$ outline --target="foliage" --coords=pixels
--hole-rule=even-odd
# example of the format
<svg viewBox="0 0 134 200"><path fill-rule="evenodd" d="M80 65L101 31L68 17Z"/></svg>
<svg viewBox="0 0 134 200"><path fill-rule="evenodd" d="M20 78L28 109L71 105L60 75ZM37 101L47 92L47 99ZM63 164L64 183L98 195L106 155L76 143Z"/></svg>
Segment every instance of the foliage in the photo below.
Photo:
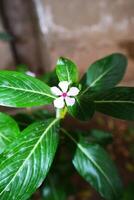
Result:
<svg viewBox="0 0 134 200"><path fill-rule="evenodd" d="M57 148L63 145L67 147L73 144L73 148L69 147L72 157L72 163L78 172L90 185L96 189L104 199L111 200L121 199L123 189L121 180L115 165L104 148L108 143L112 142L112 134L97 130L89 131L84 133L79 130L65 130L62 122L66 116L67 113L79 120L86 121L92 118L95 112L98 111L107 115L125 120L134 120L134 87L116 87L123 77L127 64L127 60L125 56L118 53L114 53L99 60L91 65L79 82L77 66L70 60L66 58L59 58L54 71L39 79L29 76L23 71L17 72L4 70L0 71L0 106L19 108L26 108L26 112L16 114L13 119L6 114L0 112L0 200L8 200L12 199L17 200L24 200L29 199L34 192L41 186L53 162ZM67 197L63 187L55 177L49 176L42 192L44 199L61 199L65 200ZM52 104L60 106L56 101L63 102L65 106L60 109L55 107L56 112L52 113L47 111L42 107L38 110L32 110L31 107L37 107ZM63 144L62 140L67 138L72 142ZM19 124L21 131L18 129ZM69 86L69 92L67 90Z"/></svg>
<svg viewBox="0 0 134 200"><path fill-rule="evenodd" d="M10 41L14 38L9 34L4 32L0 32L0 40L5 41Z"/></svg>

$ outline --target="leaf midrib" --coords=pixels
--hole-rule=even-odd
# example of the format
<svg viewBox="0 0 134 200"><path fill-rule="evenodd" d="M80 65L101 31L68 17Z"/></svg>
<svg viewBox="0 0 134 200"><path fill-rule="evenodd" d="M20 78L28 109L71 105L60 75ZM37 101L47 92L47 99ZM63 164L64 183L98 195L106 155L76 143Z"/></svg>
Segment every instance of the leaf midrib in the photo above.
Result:
<svg viewBox="0 0 134 200"><path fill-rule="evenodd" d="M107 69L109 70L107 70L103 73L95 80L91 83L92 84L88 86L81 94L82 95L87 91L89 91L87 90L91 87L94 87L94 84L106 75L113 67L113 66L109 68ZM105 65L105 64L104 63L104 65ZM103 65L103 67L104 67L104 66Z"/></svg>
<svg viewBox="0 0 134 200"><path fill-rule="evenodd" d="M55 96L42 92L38 91L31 90L27 89L19 88L11 86L0 86L0 88L6 88L16 90L27 92L38 94L45 96L52 97L50 98L55 98Z"/></svg>
<svg viewBox="0 0 134 200"><path fill-rule="evenodd" d="M125 103L134 104L134 101L128 101L122 100L124 101L118 100L113 100L115 101L109 100L103 100L97 101L97 100L93 102L98 103Z"/></svg>
<svg viewBox="0 0 134 200"><path fill-rule="evenodd" d="M105 178L111 187L113 191L113 192L115 195L116 197L116 193L110 180L107 176L99 166L92 158L91 155L90 157L88 153L87 155L87 153L82 146L78 143L77 146L83 153L95 166L102 174Z"/></svg>
<svg viewBox="0 0 134 200"><path fill-rule="evenodd" d="M71 79L68 69L67 65L66 64L66 68L68 79L68 81L71 81Z"/></svg>
<svg viewBox="0 0 134 200"><path fill-rule="evenodd" d="M90 157L92 156L89 156L82 146L83 145L81 145L78 143L77 142L72 136L72 135L69 134L65 129L61 129L62 131L63 132L73 141L80 150L80 152L81 150L83 154L91 161L102 174L105 178L111 187L113 191L113 192L115 195L116 197L116 193L111 182L107 176L107 174L106 176L102 169L98 166L96 162L94 162L94 160Z"/></svg>
<svg viewBox="0 0 134 200"><path fill-rule="evenodd" d="M7 185L1 192L0 195L2 195L5 190L6 192L6 190L9 186L19 173L27 161L28 159L29 161L29 159L32 155L42 140L47 133L48 131L59 119L54 119L51 123L46 129L41 136L37 142L34 146L34 147L29 154L20 167L17 171L16 173Z"/></svg>
<svg viewBox="0 0 134 200"><path fill-rule="evenodd" d="M76 100L81 110L84 117L85 117L85 114L80 103L78 98L76 96Z"/></svg>
<svg viewBox="0 0 134 200"><path fill-rule="evenodd" d="M1 137L8 141L9 142L11 142L11 140L0 132L0 137Z"/></svg>

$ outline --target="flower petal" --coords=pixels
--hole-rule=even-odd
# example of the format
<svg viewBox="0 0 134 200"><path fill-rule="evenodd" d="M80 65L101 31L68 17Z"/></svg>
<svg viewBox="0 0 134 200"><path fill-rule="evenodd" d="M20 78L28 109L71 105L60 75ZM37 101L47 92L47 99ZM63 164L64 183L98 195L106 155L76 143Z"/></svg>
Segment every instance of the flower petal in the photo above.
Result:
<svg viewBox="0 0 134 200"><path fill-rule="evenodd" d="M68 96L74 96L78 95L78 94L80 90L76 87L71 87L67 93Z"/></svg>
<svg viewBox="0 0 134 200"><path fill-rule="evenodd" d="M59 86L63 92L67 92L69 84L71 84L67 81L62 81L58 84Z"/></svg>
<svg viewBox="0 0 134 200"><path fill-rule="evenodd" d="M75 102L75 98L67 97L65 99L67 106L73 106Z"/></svg>
<svg viewBox="0 0 134 200"><path fill-rule="evenodd" d="M62 94L62 93L58 87L55 86L50 88L52 93L57 96L63 95Z"/></svg>
<svg viewBox="0 0 134 200"><path fill-rule="evenodd" d="M32 71L27 71L26 74L33 77L36 77L35 73L31 72Z"/></svg>
<svg viewBox="0 0 134 200"><path fill-rule="evenodd" d="M56 98L54 101L54 105L55 107L60 109L64 107L65 104L64 99L63 97L58 97L60 98Z"/></svg>

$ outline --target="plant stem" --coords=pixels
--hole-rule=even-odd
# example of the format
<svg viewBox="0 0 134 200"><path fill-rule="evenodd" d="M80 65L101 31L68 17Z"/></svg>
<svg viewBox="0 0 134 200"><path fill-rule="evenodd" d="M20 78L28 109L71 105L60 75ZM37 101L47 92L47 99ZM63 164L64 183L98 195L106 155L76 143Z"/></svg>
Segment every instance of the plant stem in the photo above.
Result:
<svg viewBox="0 0 134 200"><path fill-rule="evenodd" d="M60 109L56 109L56 118L60 118Z"/></svg>
<svg viewBox="0 0 134 200"><path fill-rule="evenodd" d="M67 112L67 108L66 107L62 109L56 109L56 118L62 119L66 117L65 116Z"/></svg>

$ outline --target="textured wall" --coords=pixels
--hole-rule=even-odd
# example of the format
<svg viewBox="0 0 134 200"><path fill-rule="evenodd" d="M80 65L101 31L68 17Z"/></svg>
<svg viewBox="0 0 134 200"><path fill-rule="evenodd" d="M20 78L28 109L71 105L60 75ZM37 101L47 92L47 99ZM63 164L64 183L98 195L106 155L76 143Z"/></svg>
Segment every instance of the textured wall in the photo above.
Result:
<svg viewBox="0 0 134 200"><path fill-rule="evenodd" d="M92 61L105 55L117 51L125 53L129 59L129 65L126 76L124 80L126 83L126 80L129 85L133 84L134 70L134 11L134 1L132 0L78 0L42 0L44 4L44 8L39 7L40 15L39 17L42 28L43 34L47 36L47 40L50 48L53 66L55 64L57 57L61 56L61 55L69 57L73 59L77 62L82 73ZM2 54L2 52L6 50L0 50L0 58ZM7 64L7 58L5 58L6 62ZM8 50L7 53L8 56ZM0 62L1 65L1 59Z"/></svg>
<svg viewBox="0 0 134 200"><path fill-rule="evenodd" d="M124 81L130 85L134 85L134 62L134 21L134 0L93 0L53 0L44 0L45 6L45 15L44 24L47 24L44 27L44 32L48 33L48 39L50 39L50 43L51 51L53 58L53 66L58 56L62 55L70 57L76 61L79 65L80 70L83 74L83 72L92 61L105 55L114 52L118 51L124 53L128 56L129 60L129 65Z"/></svg>
<svg viewBox="0 0 134 200"><path fill-rule="evenodd" d="M44 0L48 12L50 12L50 16L52 14L51 18L53 18L54 23L58 25L64 29L70 31L81 31L78 29L82 28L86 30L89 29L90 32L96 31L105 32L109 30L113 29L116 31L121 31L127 28L129 28L129 25L134 25L134 16L133 12L134 8L134 1L132 0L93 0L67 0L69 1L63 0Z"/></svg>
<svg viewBox="0 0 134 200"><path fill-rule="evenodd" d="M7 65L12 63L12 58L10 50L8 43L1 41L0 42L0 68L6 68ZM0 32L3 32L4 31L1 21L0 22Z"/></svg>

